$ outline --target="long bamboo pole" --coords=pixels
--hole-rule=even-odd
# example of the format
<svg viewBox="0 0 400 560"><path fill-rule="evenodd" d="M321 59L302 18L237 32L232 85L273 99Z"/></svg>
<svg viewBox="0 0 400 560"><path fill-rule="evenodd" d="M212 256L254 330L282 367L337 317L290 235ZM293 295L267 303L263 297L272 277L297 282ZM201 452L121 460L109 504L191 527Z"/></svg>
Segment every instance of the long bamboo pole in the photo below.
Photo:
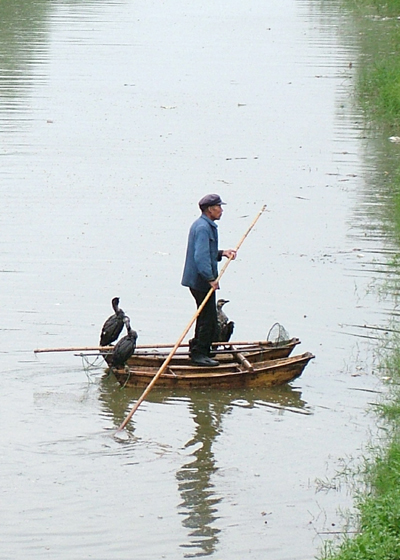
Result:
<svg viewBox="0 0 400 560"><path fill-rule="evenodd" d="M112 352L115 346L106 346L63 347L47 348L39 348L32 351L36 354L39 353L50 353L73 352L96 352L94 351L103 352ZM136 350L157 349L166 350L172 348L174 344L163 343L159 344L145 344L136 346ZM266 340L262 341L252 340L254 341L229 341L229 345L244 346L254 346L266 344ZM181 343L179 347L183 349L189 347L189 343ZM222 342L213 342L212 346L220 346Z"/></svg>
<svg viewBox="0 0 400 560"><path fill-rule="evenodd" d="M159 378L166 369L173 356L198 316L201 312L214 291L214 288L211 287L203 301L187 325L177 341L154 377L135 404L128 415L118 428L117 432L123 430L130 420L140 405L153 388ZM258 213L246 232L242 237L235 249L237 252L252 229L266 208L265 204ZM233 258L232 254L222 268L216 280L219 281Z"/></svg>

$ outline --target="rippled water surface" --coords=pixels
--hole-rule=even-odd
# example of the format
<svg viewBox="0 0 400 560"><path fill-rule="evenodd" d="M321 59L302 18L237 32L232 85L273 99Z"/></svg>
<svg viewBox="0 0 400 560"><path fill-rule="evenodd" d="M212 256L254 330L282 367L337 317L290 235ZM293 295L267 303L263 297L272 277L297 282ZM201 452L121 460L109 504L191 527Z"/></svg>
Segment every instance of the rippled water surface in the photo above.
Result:
<svg viewBox="0 0 400 560"><path fill-rule="evenodd" d="M2 514L0 558L107 560L211 557L217 560L310 560L341 521L336 510L352 506L348 488L332 484L332 477L361 453L377 423L369 408L381 391L369 331L354 325L383 324L392 304L379 292L388 250L373 213L381 200L367 182L371 171L359 118L349 98L358 55L348 22L332 2L322 11L307 0L202 2L4 0L0 5L0 125L1 231L0 241L1 323L1 475ZM301 350L317 355L297 381L282 388L186 393L154 390L133 418L123 439L114 438L115 431L141 392L120 388L99 363L86 372L75 353L34 354L34 348L96 345L113 296L118 295L143 344L176 341L194 312L192 297L180 284L188 227L198 214L196 202L207 192L218 192L228 202L219 225L221 247L235 246L265 202L268 208L225 273L220 294L231 302L225 308L235 322L236 340L262 339L276 320L302 341Z"/></svg>

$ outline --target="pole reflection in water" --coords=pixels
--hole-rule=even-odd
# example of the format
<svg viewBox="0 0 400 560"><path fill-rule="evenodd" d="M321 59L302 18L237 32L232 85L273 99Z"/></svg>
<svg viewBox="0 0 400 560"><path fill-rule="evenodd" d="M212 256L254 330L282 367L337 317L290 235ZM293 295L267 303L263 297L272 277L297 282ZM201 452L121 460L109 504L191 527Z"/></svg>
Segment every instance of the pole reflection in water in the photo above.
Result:
<svg viewBox="0 0 400 560"><path fill-rule="evenodd" d="M186 407L195 425L192 437L183 446L189 453L189 461L187 454L182 458L179 445L174 451L181 457L175 475L181 500L177 507L177 512L181 519L181 524L187 534L187 540L180 545L185 558L192 558L210 556L218 550L219 537L224 524L219 514L219 506L223 497L214 478L219 468L213 449L214 444L219 437L223 437L223 428L224 418L232 412L235 407L246 408L270 408L283 414L290 412L301 414L311 414L310 408L302 398L300 391L287 385L281 387L208 391L200 390L174 390L155 388L148 397L147 402L166 405L165 418L171 419L171 407ZM119 426L132 405L132 401L140 397L142 389L124 389L119 386L112 375L104 375L100 381L100 398L106 418L112 418L115 428ZM132 444L139 443L141 438L133 437L137 420L129 423L126 429ZM172 411L172 418L179 417L179 412ZM169 430L168 421L165 425L165 435ZM149 488L150 495L153 488Z"/></svg>
<svg viewBox="0 0 400 560"><path fill-rule="evenodd" d="M133 389L129 391L126 391L118 385L113 375L109 369L107 373L100 378L100 393L99 398L104 410L104 416L107 418L112 418L114 425L114 429L117 430L126 417L127 411L130 407L131 401L140 397L141 391L138 389ZM125 429L125 431L132 437L134 433L134 422L129 422Z"/></svg>
<svg viewBox="0 0 400 560"><path fill-rule="evenodd" d="M193 448L192 460L184 465L177 473L178 488L183 500L180 506L180 512L184 517L183 524L189 531L189 544L180 545L193 551L184 555L188 558L211 555L216 550L218 542L218 536L221 531L217 526L219 518L218 513L218 505L222 500L212 479L218 468L213 451L213 445L218 436L223 436L223 421L225 416L230 413L235 406L250 408L258 406L269 406L280 409L281 411L290 410L294 412L309 414L305 403L301 398L301 393L287 385L275 388L240 389L233 391L215 391L209 392L191 391L189 405L192 417L196 425L193 438L186 444L186 448Z"/></svg>
<svg viewBox="0 0 400 560"><path fill-rule="evenodd" d="M182 466L176 475L179 491L182 497L182 502L180 506L180 514L184 516L183 524L189 531L189 543L181 546L192 549L193 553L186 553L185 557L194 557L210 555L215 549L218 542L218 534L220 530L214 524L218 520L217 505L222 499L216 495L214 484L211 479L217 469L212 447L216 438L221 432L222 419L228 408L225 404L215 401L211 402L205 394L198 398L192 398L190 405L192 416L196 426L193 438L186 444L186 448L193 448L192 460Z"/></svg>

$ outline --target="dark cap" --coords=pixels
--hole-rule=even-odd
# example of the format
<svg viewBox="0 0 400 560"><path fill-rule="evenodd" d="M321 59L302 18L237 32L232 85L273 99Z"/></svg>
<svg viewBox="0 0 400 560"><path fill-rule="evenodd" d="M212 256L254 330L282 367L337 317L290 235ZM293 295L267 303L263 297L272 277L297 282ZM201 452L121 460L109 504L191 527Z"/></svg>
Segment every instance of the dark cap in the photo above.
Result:
<svg viewBox="0 0 400 560"><path fill-rule="evenodd" d="M209 194L205 196L198 203L201 210L205 209L210 206L219 205L223 205L227 203L223 202L218 194Z"/></svg>

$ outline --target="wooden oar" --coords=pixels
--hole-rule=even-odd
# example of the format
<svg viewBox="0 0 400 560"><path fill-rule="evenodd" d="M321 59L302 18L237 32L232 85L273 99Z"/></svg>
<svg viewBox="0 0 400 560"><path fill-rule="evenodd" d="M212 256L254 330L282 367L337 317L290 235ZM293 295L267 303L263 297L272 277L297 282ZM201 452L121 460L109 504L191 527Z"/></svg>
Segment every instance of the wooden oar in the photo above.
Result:
<svg viewBox="0 0 400 560"><path fill-rule="evenodd" d="M178 349L184 338L201 312L214 291L214 288L211 287L203 301L175 344L165 360L154 377L133 407L128 415L118 428L117 432L123 430L135 412L146 397L150 392L156 383L158 379L166 369L177 349ZM243 236L236 247L236 252L239 250L242 244L264 211L265 211L266 205L264 205L255 218L244 235ZM216 280L218 283L226 269L233 258L232 254L222 268Z"/></svg>

